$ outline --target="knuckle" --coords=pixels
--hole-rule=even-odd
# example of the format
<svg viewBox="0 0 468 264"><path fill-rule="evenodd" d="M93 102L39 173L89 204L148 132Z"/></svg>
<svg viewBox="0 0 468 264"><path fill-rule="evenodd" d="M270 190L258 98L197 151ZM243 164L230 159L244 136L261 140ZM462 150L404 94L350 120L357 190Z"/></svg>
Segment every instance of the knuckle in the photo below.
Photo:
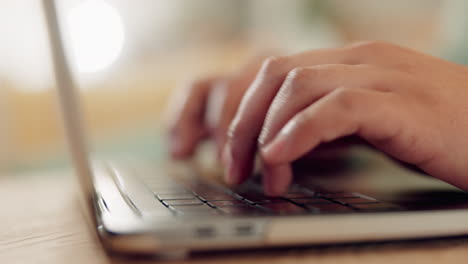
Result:
<svg viewBox="0 0 468 264"><path fill-rule="evenodd" d="M338 73L347 68L345 68L349 66L334 64L327 65L319 65L308 67L299 67L295 68L289 72L284 82L283 87L281 92L289 95L294 94L296 96L308 91L310 87L314 86L314 82L332 79Z"/></svg>
<svg viewBox="0 0 468 264"><path fill-rule="evenodd" d="M287 131L287 133L293 137L294 137L296 133L299 133L305 129L312 131L315 131L315 117L313 114L306 112L300 112L293 118L287 123L283 129Z"/></svg>
<svg viewBox="0 0 468 264"><path fill-rule="evenodd" d="M302 91L304 88L304 81L306 77L307 73L306 69L299 67L295 68L289 72L285 80L283 85L286 90L291 93L296 93Z"/></svg>
<svg viewBox="0 0 468 264"><path fill-rule="evenodd" d="M263 63L263 72L269 74L276 74L281 71L282 68L287 61L287 57L271 56L267 58L266 58Z"/></svg>
<svg viewBox="0 0 468 264"><path fill-rule="evenodd" d="M269 119L267 118L262 128L259 136L257 140L257 145L262 146L266 145L267 141L267 139L270 139L271 135L271 121L267 120Z"/></svg>
<svg viewBox="0 0 468 264"><path fill-rule="evenodd" d="M331 75L338 70L336 65L318 65L317 66L313 66L305 68L303 67L299 67L295 68L289 72L285 80L285 84L284 85L288 92L293 93L300 93L310 87L313 82L320 79L327 78Z"/></svg>
<svg viewBox="0 0 468 264"><path fill-rule="evenodd" d="M354 51L373 52L379 52L386 49L391 45L387 43L382 41L360 41L347 46L347 48Z"/></svg>
<svg viewBox="0 0 468 264"><path fill-rule="evenodd" d="M311 118L310 116L305 113L299 113L289 125L290 126L289 128L290 130L294 130L298 127L304 126L304 124L309 122Z"/></svg>
<svg viewBox="0 0 468 264"><path fill-rule="evenodd" d="M293 69L288 73L288 77L294 79L300 78L305 74L306 70L305 68L301 67L297 67Z"/></svg>
<svg viewBox="0 0 468 264"><path fill-rule="evenodd" d="M315 78L320 78L329 77L343 70L348 68L348 65L338 64L325 64L321 65L318 65L308 68L308 76L311 76Z"/></svg>

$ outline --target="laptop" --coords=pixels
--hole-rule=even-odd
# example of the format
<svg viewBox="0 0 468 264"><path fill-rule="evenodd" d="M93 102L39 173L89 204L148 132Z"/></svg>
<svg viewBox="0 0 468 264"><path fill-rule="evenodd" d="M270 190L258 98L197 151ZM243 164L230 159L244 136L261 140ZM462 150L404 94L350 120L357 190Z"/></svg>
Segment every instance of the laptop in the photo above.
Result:
<svg viewBox="0 0 468 264"><path fill-rule="evenodd" d="M107 250L120 253L168 255L198 251L321 244L416 239L468 235L468 195L463 191L429 176L401 165L377 152L363 148L354 149L345 157L331 161L311 161L296 166L295 181L286 194L280 197L268 197L263 194L259 177L254 177L246 183L234 189L229 188L197 164L175 163L162 159L137 159L133 161L92 160L88 152L85 132L81 123L79 100L63 42L54 0L43 0L62 115L70 151L80 188L79 193L91 224Z"/></svg>

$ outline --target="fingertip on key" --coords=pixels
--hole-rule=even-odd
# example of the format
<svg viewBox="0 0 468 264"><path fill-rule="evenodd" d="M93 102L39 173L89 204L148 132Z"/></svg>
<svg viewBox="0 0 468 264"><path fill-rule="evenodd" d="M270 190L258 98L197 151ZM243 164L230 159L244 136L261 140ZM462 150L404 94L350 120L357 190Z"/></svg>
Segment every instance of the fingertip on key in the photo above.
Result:
<svg viewBox="0 0 468 264"><path fill-rule="evenodd" d="M283 184L283 182L279 181L278 180L278 175L273 174L278 173L273 170L264 170L263 174L263 186L265 195L272 197L276 197L280 196L285 193L288 187L288 184Z"/></svg>

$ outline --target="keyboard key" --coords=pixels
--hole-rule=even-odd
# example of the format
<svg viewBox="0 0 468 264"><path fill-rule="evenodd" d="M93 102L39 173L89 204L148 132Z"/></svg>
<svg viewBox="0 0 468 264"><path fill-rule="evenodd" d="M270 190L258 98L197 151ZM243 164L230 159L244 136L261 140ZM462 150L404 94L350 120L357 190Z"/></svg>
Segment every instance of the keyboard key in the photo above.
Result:
<svg viewBox="0 0 468 264"><path fill-rule="evenodd" d="M285 200L281 198L269 197L262 194L241 194L241 195L244 199L254 203L263 203L280 202L285 202Z"/></svg>
<svg viewBox="0 0 468 264"><path fill-rule="evenodd" d="M319 185L311 183L301 182L303 183L297 183L296 186L298 186L300 188L315 192L316 193L337 193L342 192L344 191L340 188L335 187L337 186L327 186Z"/></svg>
<svg viewBox="0 0 468 264"><path fill-rule="evenodd" d="M359 198L361 197L357 194L348 192L341 192L337 193L320 193L318 194L319 196L333 199L342 198Z"/></svg>
<svg viewBox="0 0 468 264"><path fill-rule="evenodd" d="M293 201L294 203L303 204L323 204L334 203L330 201L319 197L313 197L311 198L290 198L289 200Z"/></svg>
<svg viewBox="0 0 468 264"><path fill-rule="evenodd" d="M378 201L374 199L370 199L359 197L353 197L351 198L334 198L333 200L344 203L349 204L367 203L377 203Z"/></svg>
<svg viewBox="0 0 468 264"><path fill-rule="evenodd" d="M284 195L282 195L282 197L287 198L301 198L314 197L317 195L313 192L308 190L295 189L297 190L294 190L290 191Z"/></svg>
<svg viewBox="0 0 468 264"><path fill-rule="evenodd" d="M282 198L269 198L267 199L257 200L256 202L252 201L253 202L257 204L261 204L274 203L283 203L287 201L288 200L286 200Z"/></svg>
<svg viewBox="0 0 468 264"><path fill-rule="evenodd" d="M235 194L232 194L229 190L225 190L221 187L204 184L197 184L192 191L197 195L203 200L207 201L218 200L237 200L242 198Z"/></svg>
<svg viewBox="0 0 468 264"><path fill-rule="evenodd" d="M290 193L283 195L280 197L288 199L299 198L311 198L315 196L313 195L312 195L301 193Z"/></svg>
<svg viewBox="0 0 468 264"><path fill-rule="evenodd" d="M200 205L204 204L202 201L196 198L192 198L194 199L181 199L163 200L162 202L169 206L187 205Z"/></svg>
<svg viewBox="0 0 468 264"><path fill-rule="evenodd" d="M198 193L199 197L203 200L207 201L226 200L239 200L238 198L225 194L220 193L216 194L203 194Z"/></svg>
<svg viewBox="0 0 468 264"><path fill-rule="evenodd" d="M250 205L246 202L248 201L238 200L226 200L222 201L209 201L209 203L217 207L234 206L245 206Z"/></svg>
<svg viewBox="0 0 468 264"><path fill-rule="evenodd" d="M174 209L179 210L194 210L206 208L207 209L211 209L210 207L203 203L201 204L188 204L174 205L170 206Z"/></svg>
<svg viewBox="0 0 468 264"><path fill-rule="evenodd" d="M298 214L307 213L306 209L290 202L285 202L281 203L270 203L258 205L260 206L275 214L285 215L292 214Z"/></svg>
<svg viewBox="0 0 468 264"><path fill-rule="evenodd" d="M197 197L192 193L185 191L186 192L168 193L156 193L157 198L160 200L168 200L185 199L193 199Z"/></svg>

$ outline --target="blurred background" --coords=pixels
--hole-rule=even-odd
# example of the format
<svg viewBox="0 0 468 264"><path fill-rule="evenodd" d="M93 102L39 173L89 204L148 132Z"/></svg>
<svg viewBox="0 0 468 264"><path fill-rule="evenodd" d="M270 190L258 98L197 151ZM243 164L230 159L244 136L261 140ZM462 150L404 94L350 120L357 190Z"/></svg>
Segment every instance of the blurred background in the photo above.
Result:
<svg viewBox="0 0 468 264"><path fill-rule="evenodd" d="M362 0L347 1L335 0L203 0L192 1L173 0L59 0L59 10L76 79L79 84L86 121L94 150L104 155L125 155L142 152L157 153L161 145L161 120L171 92L194 77L232 70L252 55L267 51L276 50L287 53L322 47L333 47L360 40L384 40L419 50L460 63L468 63L468 18L465 13L468 8L468 2L463 0L404 0L384 1ZM55 94L55 87L42 9L39 1L19 0L0 2L0 171L6 173L59 167L67 164L66 151Z"/></svg>

